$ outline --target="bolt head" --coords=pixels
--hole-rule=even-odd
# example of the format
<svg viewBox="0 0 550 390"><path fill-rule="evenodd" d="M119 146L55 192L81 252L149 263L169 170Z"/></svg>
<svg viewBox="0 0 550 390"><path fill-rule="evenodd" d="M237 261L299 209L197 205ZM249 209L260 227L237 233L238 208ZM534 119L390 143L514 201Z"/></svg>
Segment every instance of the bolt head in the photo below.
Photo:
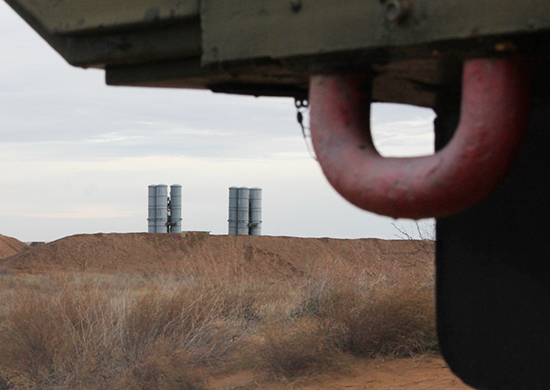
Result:
<svg viewBox="0 0 550 390"><path fill-rule="evenodd" d="M410 13L411 9L411 3L407 0L384 0L380 3L385 7L385 17L388 22L402 24L406 21Z"/></svg>
<svg viewBox="0 0 550 390"><path fill-rule="evenodd" d="M300 0L291 0L290 2L291 10L296 13L300 11L302 7L302 1Z"/></svg>

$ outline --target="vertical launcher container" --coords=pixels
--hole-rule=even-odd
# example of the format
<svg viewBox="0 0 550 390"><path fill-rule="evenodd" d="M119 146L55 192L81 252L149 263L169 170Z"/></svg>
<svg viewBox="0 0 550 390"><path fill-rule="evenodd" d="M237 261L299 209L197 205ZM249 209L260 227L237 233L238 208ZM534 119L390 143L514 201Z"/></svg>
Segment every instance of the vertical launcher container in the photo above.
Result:
<svg viewBox="0 0 550 390"><path fill-rule="evenodd" d="M238 204L238 187L233 186L229 188L229 204L228 227L228 235L237 235L237 226Z"/></svg>
<svg viewBox="0 0 550 390"><path fill-rule="evenodd" d="M170 198L168 195L168 186L164 184L157 185L148 185L148 233L181 233L182 227L182 186L178 184L174 184L170 186Z"/></svg>
<svg viewBox="0 0 550 390"><path fill-rule="evenodd" d="M238 190L238 198L237 221L237 235L249 235L249 188L245 187L240 187Z"/></svg>
<svg viewBox="0 0 550 390"><path fill-rule="evenodd" d="M168 233L168 194L167 185L161 184L156 186L156 214L155 229L155 233Z"/></svg>
<svg viewBox="0 0 550 390"><path fill-rule="evenodd" d="M173 184L170 188L169 216L169 231L173 233L181 233L182 229L182 186L178 184Z"/></svg>
<svg viewBox="0 0 550 390"><path fill-rule="evenodd" d="M256 187L250 189L249 194L249 208L250 206L249 215L250 220L249 225L249 235L254 236L261 236L262 199L262 189Z"/></svg>
<svg viewBox="0 0 550 390"><path fill-rule="evenodd" d="M148 233L156 233L156 185L149 185L148 188Z"/></svg>
<svg viewBox="0 0 550 390"><path fill-rule="evenodd" d="M262 192L262 188L234 187L229 187L229 204L228 235L252 235L261 236Z"/></svg>

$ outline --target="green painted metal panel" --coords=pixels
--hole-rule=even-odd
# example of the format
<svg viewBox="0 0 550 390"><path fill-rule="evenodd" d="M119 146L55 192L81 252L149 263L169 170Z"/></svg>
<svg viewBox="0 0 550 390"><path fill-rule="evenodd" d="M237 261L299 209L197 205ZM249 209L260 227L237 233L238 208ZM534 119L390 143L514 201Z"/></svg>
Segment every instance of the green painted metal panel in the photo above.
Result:
<svg viewBox="0 0 550 390"><path fill-rule="evenodd" d="M374 72L373 95L375 100L433 106L436 94L443 88L459 94L460 67L463 59L472 56L491 56L506 52L518 52L544 60L550 57L550 16L548 0L158 0L5 0L53 47L70 63L77 66L106 68L109 85L140 85L181 88L207 88L219 92L259 95L307 97L309 74L321 71L341 70Z"/></svg>
<svg viewBox="0 0 550 390"><path fill-rule="evenodd" d="M100 29L118 28L129 25L146 24L160 21L164 22L180 18L198 17L199 11L199 0L69 0L17 0L20 6L36 19L47 31L53 34L71 34L89 30Z"/></svg>
<svg viewBox="0 0 550 390"><path fill-rule="evenodd" d="M296 56L311 56L329 53L359 51L429 43L439 41L466 39L494 35L533 32L550 29L550 19L549 4L547 0L329 0L201 0L201 20L203 31L203 65L260 58L279 59ZM401 7L401 13L396 11L396 7Z"/></svg>
<svg viewBox="0 0 550 390"><path fill-rule="evenodd" d="M28 23L68 62L73 65L83 67L95 67L102 68L110 65L136 63L142 63L177 58L201 57L201 30L198 15L194 18L180 20L176 23L143 22L140 28L128 28L128 25L121 25L119 29L112 28L106 31L102 29L70 34L54 34L47 30L42 21L37 19L24 7L20 4L20 0L5 0Z"/></svg>

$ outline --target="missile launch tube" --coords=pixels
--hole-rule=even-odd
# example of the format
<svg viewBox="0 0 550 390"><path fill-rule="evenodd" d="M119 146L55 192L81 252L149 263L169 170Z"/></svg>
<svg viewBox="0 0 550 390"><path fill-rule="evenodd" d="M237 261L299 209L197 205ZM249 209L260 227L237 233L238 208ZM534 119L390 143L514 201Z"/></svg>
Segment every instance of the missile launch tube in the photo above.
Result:
<svg viewBox="0 0 550 390"><path fill-rule="evenodd" d="M163 184L156 185L156 216L155 233L168 233L168 202L167 185Z"/></svg>
<svg viewBox="0 0 550 390"><path fill-rule="evenodd" d="M249 188L245 187L240 187L238 190L238 198L237 221L237 235L249 235Z"/></svg>
<svg viewBox="0 0 550 390"><path fill-rule="evenodd" d="M156 185L149 185L148 188L148 233L156 233Z"/></svg>
<svg viewBox="0 0 550 390"><path fill-rule="evenodd" d="M170 188L170 232L175 233L181 233L182 229L182 186L178 184L173 184Z"/></svg>
<svg viewBox="0 0 550 390"><path fill-rule="evenodd" d="M249 235L256 236L261 236L262 200L262 188L251 188L249 192L249 201L250 209L249 213L250 217L249 230Z"/></svg>

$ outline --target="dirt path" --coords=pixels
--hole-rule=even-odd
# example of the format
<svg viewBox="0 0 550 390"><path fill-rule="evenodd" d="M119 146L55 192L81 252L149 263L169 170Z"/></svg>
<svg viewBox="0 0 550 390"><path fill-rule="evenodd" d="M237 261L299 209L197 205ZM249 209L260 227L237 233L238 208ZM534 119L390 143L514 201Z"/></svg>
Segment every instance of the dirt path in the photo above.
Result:
<svg viewBox="0 0 550 390"><path fill-rule="evenodd" d="M233 375L229 377L213 380L210 384L209 389L214 390L254 389L281 390L285 389L314 390L467 390L472 388L466 385L450 371L443 359L439 358L434 358L430 360L419 360L403 359L383 362L375 361L366 361L355 364L349 374L341 374L322 378L306 383L275 383L268 384L256 382L252 374L248 372Z"/></svg>
<svg viewBox="0 0 550 390"><path fill-rule="evenodd" d="M375 362L369 362L355 368L356 376L349 378L344 377L302 387L305 390L319 390L323 389L346 390L372 389L373 390L392 389L415 390L445 390L449 389L458 390L472 389L467 386L450 371L445 362L441 359L434 359L430 361L398 360L381 363Z"/></svg>

